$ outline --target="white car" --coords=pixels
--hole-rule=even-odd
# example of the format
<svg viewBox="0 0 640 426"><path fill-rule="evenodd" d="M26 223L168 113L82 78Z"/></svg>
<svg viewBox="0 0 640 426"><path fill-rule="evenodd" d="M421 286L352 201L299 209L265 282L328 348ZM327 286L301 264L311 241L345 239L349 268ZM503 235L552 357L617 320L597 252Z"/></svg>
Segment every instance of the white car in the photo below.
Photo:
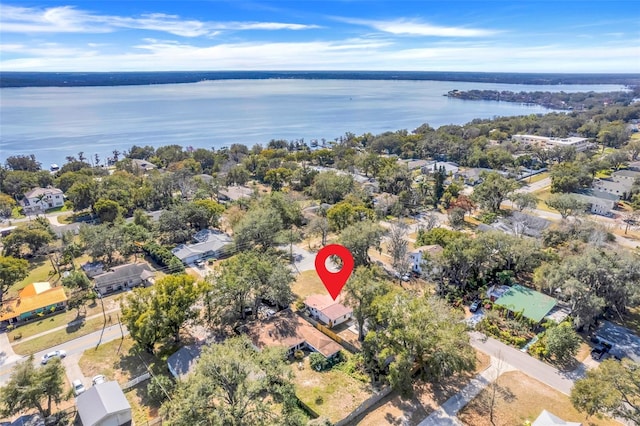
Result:
<svg viewBox="0 0 640 426"><path fill-rule="evenodd" d="M81 394L86 390L82 382L78 379L77 379L72 382L72 386L75 397Z"/></svg>
<svg viewBox="0 0 640 426"><path fill-rule="evenodd" d="M56 351L50 352L43 355L41 363L45 366L48 362L50 360L57 357L62 358L66 357L66 351L62 350L58 350Z"/></svg>
<svg viewBox="0 0 640 426"><path fill-rule="evenodd" d="M93 386L106 382L106 378L105 376L100 374L93 377L92 382Z"/></svg>

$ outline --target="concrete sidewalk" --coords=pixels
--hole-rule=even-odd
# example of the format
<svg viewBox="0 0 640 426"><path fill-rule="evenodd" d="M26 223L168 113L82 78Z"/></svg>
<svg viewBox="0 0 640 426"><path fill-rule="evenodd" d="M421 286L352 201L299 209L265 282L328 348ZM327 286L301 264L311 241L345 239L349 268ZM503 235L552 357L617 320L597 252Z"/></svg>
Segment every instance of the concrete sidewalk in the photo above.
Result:
<svg viewBox="0 0 640 426"><path fill-rule="evenodd" d="M26 338L22 338L13 342L14 343L9 343L9 346L18 344L38 338L57 331L63 330L80 322L103 317L103 313L99 313L88 317L86 317L81 320L75 320L65 325L53 328L49 330L30 336ZM118 308L107 311L105 311L105 315L107 315L107 321L109 326L109 319L112 319L111 323L113 324L117 323L117 319L111 318L110 314L116 312L120 312L120 308ZM7 337L7 343L8 341L8 337L6 334L2 334ZM0 348L2 348L2 344L0 342Z"/></svg>
<svg viewBox="0 0 640 426"><path fill-rule="evenodd" d="M433 412L418 425L421 426L446 426L453 425L458 426L463 424L456 417L459 411L467 405L472 400L488 385L494 381L502 374L506 372L515 370L515 368L501 360L491 356L491 362L489 367L472 379L468 385L441 405L439 409Z"/></svg>

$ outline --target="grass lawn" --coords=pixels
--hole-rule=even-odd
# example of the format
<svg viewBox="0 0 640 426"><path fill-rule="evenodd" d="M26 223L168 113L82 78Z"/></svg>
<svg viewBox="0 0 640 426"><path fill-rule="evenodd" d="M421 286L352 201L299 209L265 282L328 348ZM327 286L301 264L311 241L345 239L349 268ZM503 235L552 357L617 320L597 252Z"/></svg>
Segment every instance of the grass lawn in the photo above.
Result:
<svg viewBox="0 0 640 426"><path fill-rule="evenodd" d="M384 398L371 409L368 414L359 420L357 424L363 426L396 425L404 424L417 425L426 417L452 396L468 384L469 380L474 376L487 368L490 363L490 357L480 351L476 351L477 362L475 372L462 374L443 380L439 385L419 381L414 384L414 396L408 399L403 399L395 392Z"/></svg>
<svg viewBox="0 0 640 426"><path fill-rule="evenodd" d="M294 374L294 384L298 398L321 416L329 419L333 422L339 421L372 395L367 385L334 368L328 371L320 372L314 371L309 364L309 358L305 357L303 364L303 368L299 369L297 363L293 363L291 367Z"/></svg>
<svg viewBox="0 0 640 426"><path fill-rule="evenodd" d="M303 300L307 298L309 295L316 294L325 294L327 290L322 283L315 270L311 270L307 271L303 271L299 276L298 274L296 281L292 284L292 289L294 293Z"/></svg>
<svg viewBox="0 0 640 426"><path fill-rule="evenodd" d="M82 323L69 328L53 332L26 342L13 345L13 349L17 354L24 355L29 355L46 349L99 330L103 327L104 319L100 317Z"/></svg>
<svg viewBox="0 0 640 426"><path fill-rule="evenodd" d="M161 352L159 357L143 352L137 353L132 350L134 343L129 336L122 340L115 340L102 345L97 349L90 349L84 352L79 362L80 367L85 377L92 377L98 374L103 374L110 380L114 380L123 385L132 379L146 372L145 363L149 366L154 374L168 374L166 366L166 359L168 355ZM144 424L149 420L158 416L158 406L149 400L146 388L148 381L140 384L129 390L125 394L132 408L132 415L134 424Z"/></svg>
<svg viewBox="0 0 640 426"><path fill-rule="evenodd" d="M496 426L505 425L520 425L527 421L534 421L544 409L560 417L565 421L580 422L585 426L595 425L606 426L620 424L610 419L599 419L594 416L587 419L586 415L578 412L571 404L569 397L534 379L520 372L515 371L502 374L498 380L498 395L494 408L494 420ZM490 395L488 388L486 388L475 398L458 414L458 418L466 425L480 426L491 425L489 418L489 408L488 403Z"/></svg>
<svg viewBox="0 0 640 426"><path fill-rule="evenodd" d="M17 296L18 292L27 285L34 282L42 282L49 281L55 274L54 270L49 260L45 257L39 257L29 263L29 275L24 279L12 285L8 292L8 297L13 296ZM51 283L57 282L60 277L56 274L54 279Z"/></svg>

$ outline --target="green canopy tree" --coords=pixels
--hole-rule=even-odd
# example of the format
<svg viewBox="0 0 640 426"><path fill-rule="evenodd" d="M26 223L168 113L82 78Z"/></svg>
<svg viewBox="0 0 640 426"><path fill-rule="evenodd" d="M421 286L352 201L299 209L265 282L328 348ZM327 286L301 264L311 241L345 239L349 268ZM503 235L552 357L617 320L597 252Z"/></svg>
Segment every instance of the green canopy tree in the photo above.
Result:
<svg viewBox="0 0 640 426"><path fill-rule="evenodd" d="M518 188L518 184L515 180L504 177L496 172L483 172L481 175L483 181L474 188L472 199L476 202L483 208L492 212L498 212L501 204L514 190Z"/></svg>
<svg viewBox="0 0 640 426"><path fill-rule="evenodd" d="M564 365L568 364L573 358L577 352L581 342L579 337L570 323L564 322L556 326L550 328L546 331L545 338L545 345L550 355L553 356L558 363Z"/></svg>
<svg viewBox="0 0 640 426"><path fill-rule="evenodd" d="M136 288L123 300L122 307L122 314L121 318L134 341L144 350L153 355L155 348L155 344L161 340L166 333L162 328L163 314L159 306L158 299L154 296L152 288Z"/></svg>
<svg viewBox="0 0 640 426"><path fill-rule="evenodd" d="M627 420L634 424L640 424L640 365L628 359L624 359L620 362L612 359L607 359L596 369L587 370L586 377L577 380L571 391L571 401L576 409L589 415L608 415Z"/></svg>
<svg viewBox="0 0 640 426"><path fill-rule="evenodd" d="M345 288L345 297L347 304L351 307L358 326L358 337L359 341L364 341L365 335L364 331L367 321L371 320L375 317L376 311L373 305L375 298L384 294L388 291L388 287L377 277L372 269L368 267L360 266L353 273L347 282Z"/></svg>
<svg viewBox="0 0 640 426"><path fill-rule="evenodd" d="M27 360L14 367L8 382L4 387L0 388L0 415L6 417L21 413L27 410L36 409L43 418L49 417L52 413L52 403L58 404L65 399L64 384L64 368L59 358L52 359L44 366L36 368L34 364L33 354Z"/></svg>
<svg viewBox="0 0 640 426"><path fill-rule="evenodd" d="M28 273L29 264L26 260L8 256L0 256L0 303L2 302L5 294L13 284L27 277Z"/></svg>
<svg viewBox="0 0 640 426"><path fill-rule="evenodd" d="M545 202L548 206L559 212L564 220L571 215L576 215L585 211L587 204L581 200L578 196L571 194L552 194Z"/></svg>
<svg viewBox="0 0 640 426"><path fill-rule="evenodd" d="M368 250L373 247L380 250L380 243L385 230L376 223L369 221L361 221L353 224L344 229L340 235L340 241L345 247L349 249L354 259L355 266L370 265L370 260Z"/></svg>
<svg viewBox="0 0 640 426"><path fill-rule="evenodd" d="M164 403L162 410L171 424L201 424L235 426L264 425L287 425L296 426L304 424L304 417L300 415L291 379L292 375L291 371L285 363L284 351L280 348L266 348L258 352L246 337L234 337L223 342L206 348L200 358L194 372L184 381L180 381L170 401Z"/></svg>

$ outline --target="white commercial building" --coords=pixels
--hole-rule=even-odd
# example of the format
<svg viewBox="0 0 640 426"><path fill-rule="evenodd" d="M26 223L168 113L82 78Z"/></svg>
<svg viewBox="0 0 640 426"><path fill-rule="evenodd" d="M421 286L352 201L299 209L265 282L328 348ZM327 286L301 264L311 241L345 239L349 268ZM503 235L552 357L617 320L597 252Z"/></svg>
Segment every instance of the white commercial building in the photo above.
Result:
<svg viewBox="0 0 640 426"><path fill-rule="evenodd" d="M546 149L550 149L556 147L573 147L578 152L584 151L592 145L587 138L577 137L570 137L562 138L531 135L512 135L512 140L529 145L535 145Z"/></svg>

